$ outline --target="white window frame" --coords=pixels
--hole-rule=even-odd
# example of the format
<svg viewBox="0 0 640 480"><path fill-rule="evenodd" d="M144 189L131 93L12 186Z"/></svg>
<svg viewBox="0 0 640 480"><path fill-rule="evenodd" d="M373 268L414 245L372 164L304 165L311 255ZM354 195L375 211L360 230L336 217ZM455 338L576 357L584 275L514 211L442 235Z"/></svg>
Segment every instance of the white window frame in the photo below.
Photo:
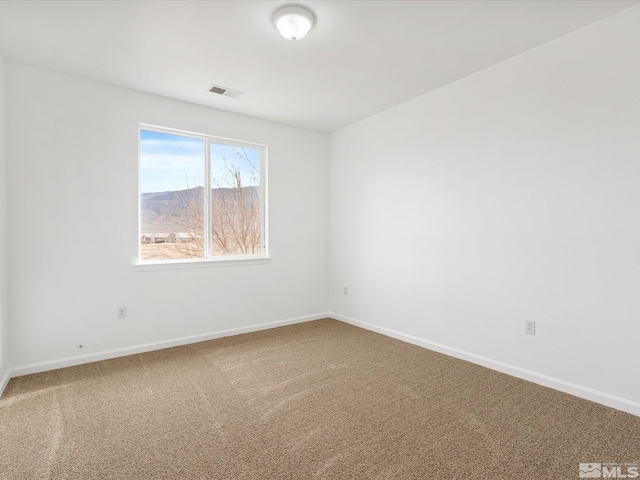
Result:
<svg viewBox="0 0 640 480"><path fill-rule="evenodd" d="M138 232L137 240L138 250L137 260L134 265L150 270L169 268L178 268L201 267L211 265L241 265L266 263L270 260L268 246L268 220L267 181L268 149L267 145L204 134L147 124L139 123L138 128ZM140 139L142 130L157 132L203 140L205 144L204 161L204 224L204 245L205 257L194 259L146 260L141 259L142 212L141 191L141 158ZM215 143L233 146L255 149L260 151L260 186L259 190L260 198L261 246L261 253L251 255L211 255L211 176L210 143Z"/></svg>

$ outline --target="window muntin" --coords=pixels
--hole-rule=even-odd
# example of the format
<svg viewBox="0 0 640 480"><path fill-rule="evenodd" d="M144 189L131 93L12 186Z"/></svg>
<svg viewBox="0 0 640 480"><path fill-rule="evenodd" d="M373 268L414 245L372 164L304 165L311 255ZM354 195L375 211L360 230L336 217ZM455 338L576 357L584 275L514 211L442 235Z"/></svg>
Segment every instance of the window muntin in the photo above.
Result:
<svg viewBox="0 0 640 480"><path fill-rule="evenodd" d="M157 127L141 126L139 138L140 146L140 161L139 261L144 262L176 262L266 258L265 213L266 146L171 130Z"/></svg>

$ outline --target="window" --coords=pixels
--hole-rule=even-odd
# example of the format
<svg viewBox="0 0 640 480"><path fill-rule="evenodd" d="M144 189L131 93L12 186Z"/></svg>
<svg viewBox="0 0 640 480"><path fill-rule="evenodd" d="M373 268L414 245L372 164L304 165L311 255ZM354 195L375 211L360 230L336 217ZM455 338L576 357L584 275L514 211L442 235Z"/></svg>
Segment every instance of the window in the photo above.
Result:
<svg viewBox="0 0 640 480"><path fill-rule="evenodd" d="M266 146L149 126L141 126L139 133L139 261L144 262L173 262L266 258L265 207Z"/></svg>

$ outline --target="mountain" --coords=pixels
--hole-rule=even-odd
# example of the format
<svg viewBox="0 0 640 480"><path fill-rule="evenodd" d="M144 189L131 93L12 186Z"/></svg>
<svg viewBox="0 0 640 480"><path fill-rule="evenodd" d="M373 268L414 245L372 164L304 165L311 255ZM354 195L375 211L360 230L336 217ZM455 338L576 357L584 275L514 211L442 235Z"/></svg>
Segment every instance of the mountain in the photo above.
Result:
<svg viewBox="0 0 640 480"><path fill-rule="evenodd" d="M141 233L149 234L158 233L172 233L184 229L179 225L198 223L194 218L202 215L202 211L204 188L200 186L184 190L163 192L141 193ZM238 194L238 190L234 188L213 188L211 192L213 205L225 196L228 205L233 206ZM257 199L259 198L259 187L243 187L243 191L252 195Z"/></svg>

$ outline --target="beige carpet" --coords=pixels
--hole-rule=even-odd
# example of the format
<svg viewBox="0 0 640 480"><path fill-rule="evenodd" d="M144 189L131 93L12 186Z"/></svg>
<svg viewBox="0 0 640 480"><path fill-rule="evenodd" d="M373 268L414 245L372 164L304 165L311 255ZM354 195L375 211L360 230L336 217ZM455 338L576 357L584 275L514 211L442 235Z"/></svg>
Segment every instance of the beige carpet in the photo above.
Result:
<svg viewBox="0 0 640 480"><path fill-rule="evenodd" d="M640 462L640 418L332 320L312 322L12 379L0 402L0 479L335 479L577 479L579 462Z"/></svg>

